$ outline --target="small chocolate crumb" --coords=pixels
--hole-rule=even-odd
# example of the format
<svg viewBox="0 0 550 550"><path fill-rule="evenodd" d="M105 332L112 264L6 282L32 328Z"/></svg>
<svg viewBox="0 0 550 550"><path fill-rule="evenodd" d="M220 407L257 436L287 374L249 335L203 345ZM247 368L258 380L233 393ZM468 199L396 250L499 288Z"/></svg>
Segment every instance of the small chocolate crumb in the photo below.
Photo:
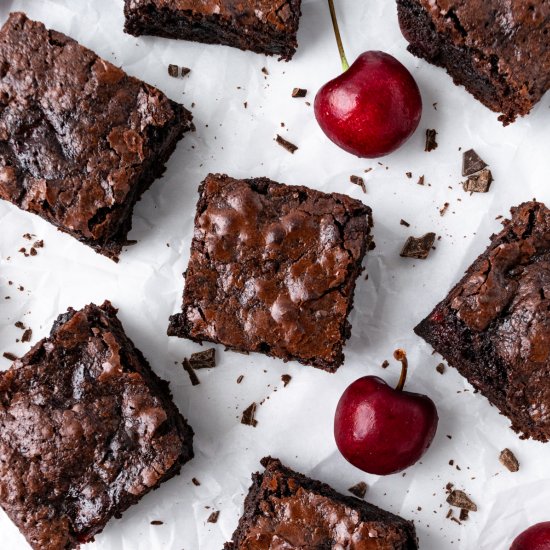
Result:
<svg viewBox="0 0 550 550"><path fill-rule="evenodd" d="M406 177L410 179L412 178L412 172L406 172Z"/></svg>
<svg viewBox="0 0 550 550"><path fill-rule="evenodd" d="M278 133L275 140L275 141L293 155L296 150L298 150L297 146L281 137Z"/></svg>
<svg viewBox="0 0 550 550"><path fill-rule="evenodd" d="M515 472L519 471L519 462L513 452L506 447L500 454L499 459L502 465L503 465L511 472Z"/></svg>
<svg viewBox="0 0 550 550"><path fill-rule="evenodd" d="M465 509L461 509L460 513L459 518L460 521L464 521L468 520L469 514L469 510Z"/></svg>
<svg viewBox="0 0 550 550"><path fill-rule="evenodd" d="M474 149L470 149L463 153L462 166L462 177L468 177L482 170L487 167L487 164L482 160Z"/></svg>
<svg viewBox="0 0 550 550"><path fill-rule="evenodd" d="M365 183L363 178L360 177L355 175L353 175L349 177L351 182L352 183L361 187L362 191L366 194L367 192Z"/></svg>
<svg viewBox="0 0 550 550"><path fill-rule="evenodd" d="M194 370L199 369L213 368L216 367L215 358L215 348L211 348L209 349L191 354L189 361L190 365Z"/></svg>
<svg viewBox="0 0 550 550"><path fill-rule="evenodd" d="M266 66L262 67L261 72L266 75L269 75L269 73L266 67L264 67Z"/></svg>
<svg viewBox="0 0 550 550"><path fill-rule="evenodd" d="M248 102L245 101L243 104L244 108L246 109L248 106Z"/></svg>
<svg viewBox="0 0 550 550"><path fill-rule="evenodd" d="M292 92L292 97L295 98L301 98L306 97L307 93L307 89L298 88L294 88Z"/></svg>
<svg viewBox="0 0 550 550"><path fill-rule="evenodd" d="M446 519L450 519L452 517L453 513L452 509L449 509L446 516Z"/></svg>
<svg viewBox="0 0 550 550"><path fill-rule="evenodd" d="M488 192L493 181L492 173L489 169L485 168L480 172L474 175L471 175L467 180L463 182L464 191L469 192L479 192L484 193Z"/></svg>
<svg viewBox="0 0 550 550"><path fill-rule="evenodd" d="M187 358L186 357L183 361L183 366L184 370L188 373L190 380L193 386L199 385L200 381Z"/></svg>
<svg viewBox="0 0 550 550"><path fill-rule="evenodd" d="M10 352L4 352L2 356L11 361L15 361L19 358L16 355Z"/></svg>
<svg viewBox="0 0 550 550"><path fill-rule="evenodd" d="M191 71L191 69L186 67L181 67L181 76L184 77L188 75Z"/></svg>
<svg viewBox="0 0 550 550"><path fill-rule="evenodd" d="M452 490L445 501L452 506L468 510L473 512L477 511L477 506L466 494L466 493L460 490Z"/></svg>
<svg viewBox="0 0 550 550"><path fill-rule="evenodd" d="M437 134L436 130L434 129L427 129L426 131L425 152L430 152L438 147L438 144L436 140Z"/></svg>
<svg viewBox="0 0 550 550"><path fill-rule="evenodd" d="M410 223L409 223L406 221L402 219L400 221L400 225L402 225L406 227L410 227Z"/></svg>
<svg viewBox="0 0 550 550"><path fill-rule="evenodd" d="M220 511L215 511L211 513L207 520L208 523L212 523L215 524L218 520L220 513Z"/></svg>
<svg viewBox="0 0 550 550"><path fill-rule="evenodd" d="M439 363L436 367L436 371L441 374L444 374L445 368L445 367L443 363Z"/></svg>
<svg viewBox="0 0 550 550"><path fill-rule="evenodd" d="M420 176L417 182L418 185L420 185L424 186L425 184L425 176L423 175L421 176Z"/></svg>
<svg viewBox="0 0 550 550"><path fill-rule="evenodd" d="M25 330L21 338L21 342L25 343L30 341L32 338L32 329L29 328Z"/></svg>
<svg viewBox="0 0 550 550"><path fill-rule="evenodd" d="M192 479L192 483L196 486L200 486L201 484L198 479L197 479L193 477Z"/></svg>
<svg viewBox="0 0 550 550"><path fill-rule="evenodd" d="M347 490L355 496L362 499L364 498L367 491L367 484L364 482L360 482L350 488Z"/></svg>
<svg viewBox="0 0 550 550"><path fill-rule="evenodd" d="M29 251L31 257L32 256L36 256L37 254L37 250L33 247L31 247Z"/></svg>
<svg viewBox="0 0 550 550"><path fill-rule="evenodd" d="M281 379L284 385L283 387L286 387L290 382L292 378L289 374L283 374L281 377Z"/></svg>
<svg viewBox="0 0 550 550"><path fill-rule="evenodd" d="M443 206L439 209L440 216L444 216L450 205L448 202L445 202Z"/></svg>
<svg viewBox="0 0 550 550"><path fill-rule="evenodd" d="M256 427L258 422L255 418L255 414L257 405L254 401L248 408L243 411L241 419L241 423L245 425L250 425L248 426Z"/></svg>
<svg viewBox="0 0 550 550"><path fill-rule="evenodd" d="M389 366L389 362L388 360L384 360L382 364L381 363L381 367L385 369Z"/></svg>
<svg viewBox="0 0 550 550"><path fill-rule="evenodd" d="M32 240L33 236L33 235L29 233L25 233L24 235L23 233L23 238L27 240Z"/></svg>
<svg viewBox="0 0 550 550"><path fill-rule="evenodd" d="M22 321L17 321L14 325L16 327L22 330L25 330L26 328Z"/></svg>
<svg viewBox="0 0 550 550"><path fill-rule="evenodd" d="M156 525L155 526L159 525L163 525L164 523L163 521L159 520L153 520L149 523L152 525Z"/></svg>
<svg viewBox="0 0 550 550"><path fill-rule="evenodd" d="M179 76L179 68L177 65L173 64L169 64L168 67L168 72L169 76L176 78Z"/></svg>
<svg viewBox="0 0 550 550"><path fill-rule="evenodd" d="M237 384L240 384L244 378L244 375L240 375L237 379Z"/></svg>
<svg viewBox="0 0 550 550"><path fill-rule="evenodd" d="M18 251L24 255L26 257L30 256L29 255L27 252L26 248L23 247L18 250Z"/></svg>
<svg viewBox="0 0 550 550"><path fill-rule="evenodd" d="M432 232L428 232L424 236L417 238L410 236L405 243L399 256L407 258L425 259L427 258L434 243L436 235Z"/></svg>

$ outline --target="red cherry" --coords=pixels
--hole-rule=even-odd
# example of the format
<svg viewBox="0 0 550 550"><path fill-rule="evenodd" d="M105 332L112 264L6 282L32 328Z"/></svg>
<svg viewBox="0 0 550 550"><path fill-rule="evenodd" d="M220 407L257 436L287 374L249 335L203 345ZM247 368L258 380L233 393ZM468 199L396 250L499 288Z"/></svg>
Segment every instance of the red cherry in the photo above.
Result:
<svg viewBox="0 0 550 550"><path fill-rule="evenodd" d="M510 550L550 550L550 522L543 522L532 526L523 532L515 539L510 548Z"/></svg>
<svg viewBox="0 0 550 550"><path fill-rule="evenodd" d="M403 391L407 368L407 362L404 350L396 350L394 357L402 362L402 374L397 388L393 389L381 378L373 376L365 376L352 383L342 395L336 409L334 425L334 433L337 446L344 457L356 467L371 474L386 475L401 471L417 462L424 454L432 443L438 424L438 416L435 404L430 398L424 395Z"/></svg>
<svg viewBox="0 0 550 550"><path fill-rule="evenodd" d="M410 73L397 59L386 53L378 51L369 51L361 54L349 69L340 37L332 0L328 0L343 67L345 72L322 87L316 95L314 106L315 116L321 128L328 137L341 148L359 157L374 158L389 154L401 146L414 132L418 126L422 111L422 102L418 86Z"/></svg>

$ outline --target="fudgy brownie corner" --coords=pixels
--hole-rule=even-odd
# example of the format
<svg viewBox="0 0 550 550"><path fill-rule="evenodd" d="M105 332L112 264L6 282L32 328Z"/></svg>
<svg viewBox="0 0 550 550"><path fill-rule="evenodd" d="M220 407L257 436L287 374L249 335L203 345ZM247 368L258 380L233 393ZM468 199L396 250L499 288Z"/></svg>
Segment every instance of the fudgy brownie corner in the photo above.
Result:
<svg viewBox="0 0 550 550"><path fill-rule="evenodd" d="M415 332L425 340L453 366L511 421L513 429L525 437L547 442L550 438L550 268L550 211L543 203L528 202L511 209L512 216L500 233L492 236L490 246L470 267L463 278L421 323L415 328Z"/></svg>
<svg viewBox="0 0 550 550"><path fill-rule="evenodd" d="M42 23L29 20L24 13L12 13L0 31L0 197L27 211L38 215L95 250L116 261L127 240L134 206L142 194L164 171L166 163L183 133L193 129L192 116L185 108L169 99L160 91L132 77L62 33L46 29Z"/></svg>
<svg viewBox="0 0 550 550"><path fill-rule="evenodd" d="M115 310L108 301L101 306L89 305L79 311L71 309L57 318L49 337L39 342L7 371L0 374L0 505L35 550L71 550L93 539L112 517L120 517L123 512L147 493L178 473L182 465L193 457L193 432L173 403L167 382L159 378L125 334Z"/></svg>
<svg viewBox="0 0 550 550"><path fill-rule="evenodd" d="M189 264L186 272L182 312L171 317L167 334L197 341L211 341L239 351L259 352L286 360L294 360L333 372L343 363L343 346L351 331L347 318L352 307L356 280L362 271L362 261L373 240L370 233L372 225L371 209L359 201L338 193L328 194L304 187L280 184L265 178L239 180L223 175L211 174L201 183Z"/></svg>
<svg viewBox="0 0 550 550"><path fill-rule="evenodd" d="M278 459L268 457L261 460L266 471L252 475L253 482L245 501L243 514L230 542L225 544L225 550L244 550L261 542L261 548L273 548L279 543L294 548L348 548L353 543L362 548L362 541L369 548L374 547L386 550L417 550L418 545L414 524L355 497L341 495L329 486L283 466Z"/></svg>

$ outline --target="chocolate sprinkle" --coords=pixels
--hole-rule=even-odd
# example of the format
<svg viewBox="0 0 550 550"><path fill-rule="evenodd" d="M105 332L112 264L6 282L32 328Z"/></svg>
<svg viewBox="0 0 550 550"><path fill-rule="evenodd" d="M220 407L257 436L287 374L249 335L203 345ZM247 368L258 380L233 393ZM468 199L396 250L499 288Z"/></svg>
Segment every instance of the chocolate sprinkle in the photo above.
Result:
<svg viewBox="0 0 550 550"><path fill-rule="evenodd" d="M399 256L407 258L426 259L435 241L436 233L430 232L419 238L409 237L405 243Z"/></svg>
<svg viewBox="0 0 550 550"><path fill-rule="evenodd" d="M290 382L292 378L289 374L283 374L281 377L281 379L284 385L283 387L286 387Z"/></svg>
<svg viewBox="0 0 550 550"><path fill-rule="evenodd" d="M307 93L307 89L298 88L294 88L292 92L292 97L295 98L301 98L306 97Z"/></svg>
<svg viewBox="0 0 550 550"><path fill-rule="evenodd" d="M469 511L477 511L477 506L466 494L466 493L460 490L452 490L445 501L452 506L468 510Z"/></svg>
<svg viewBox="0 0 550 550"><path fill-rule="evenodd" d="M184 369L188 374L191 382L193 386L199 385L200 381L187 358L185 358L182 364Z"/></svg>
<svg viewBox="0 0 550 550"><path fill-rule="evenodd" d="M438 147L438 144L436 140L437 133L435 129L428 129L427 128L426 133L425 152L430 152Z"/></svg>
<svg viewBox="0 0 550 550"><path fill-rule="evenodd" d="M347 490L355 496L362 499L364 498L367 491L367 484L364 482L360 482L350 488Z"/></svg>
<svg viewBox="0 0 550 550"><path fill-rule="evenodd" d="M211 348L209 349L191 354L189 362L193 370L199 369L212 368L216 367L215 358L215 348Z"/></svg>
<svg viewBox="0 0 550 550"><path fill-rule="evenodd" d="M153 520L149 523L152 525L163 525L164 523L163 521L159 520Z"/></svg>
<svg viewBox="0 0 550 550"><path fill-rule="evenodd" d="M194 478L192 478L192 483L196 486L200 486L201 484L198 479Z"/></svg>
<svg viewBox="0 0 550 550"><path fill-rule="evenodd" d="M500 453L499 460L503 466L504 465L510 472L515 472L519 471L519 462L514 454L507 447Z"/></svg>
<svg viewBox="0 0 550 550"><path fill-rule="evenodd" d="M208 523L212 523L215 524L218 520L220 513L220 511L215 511L211 513L207 520Z"/></svg>
<svg viewBox="0 0 550 550"><path fill-rule="evenodd" d="M4 352L3 355L5 358L11 361L15 361L19 358L14 354L9 352Z"/></svg>
<svg viewBox="0 0 550 550"><path fill-rule="evenodd" d="M472 175L482 170L488 166L479 156L473 148L469 150L464 152L462 162L462 176L467 177Z"/></svg>
<svg viewBox="0 0 550 550"><path fill-rule="evenodd" d="M275 141L289 152L292 154L299 148L297 146L281 137L278 133Z"/></svg>
<svg viewBox="0 0 550 550"><path fill-rule="evenodd" d="M244 378L244 375L240 375L237 379L237 384L240 384Z"/></svg>
<svg viewBox="0 0 550 550"><path fill-rule="evenodd" d="M169 64L168 67L168 72L169 76L176 78L179 76L179 68L177 65L173 64Z"/></svg>
<svg viewBox="0 0 550 550"><path fill-rule="evenodd" d="M245 425L250 425L248 426L256 427L258 422L255 418L255 414L257 405L254 401L248 408L243 411L241 419L241 423Z"/></svg>
<svg viewBox="0 0 550 550"><path fill-rule="evenodd" d="M492 172L488 169L484 169L477 174L470 176L467 180L463 182L464 191L469 192L478 192L485 193L489 191L490 186L493 181Z"/></svg>
<svg viewBox="0 0 550 550"><path fill-rule="evenodd" d="M365 195L367 193L366 186L363 178L360 177L355 175L351 175L353 176L350 176L350 181L354 184L360 186L362 190Z"/></svg>

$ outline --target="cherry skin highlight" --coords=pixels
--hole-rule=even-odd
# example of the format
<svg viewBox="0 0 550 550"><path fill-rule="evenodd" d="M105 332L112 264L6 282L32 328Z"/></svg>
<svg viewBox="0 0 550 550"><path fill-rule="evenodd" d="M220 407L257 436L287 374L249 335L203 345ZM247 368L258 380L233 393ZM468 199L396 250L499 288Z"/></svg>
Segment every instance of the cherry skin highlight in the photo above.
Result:
<svg viewBox="0 0 550 550"><path fill-rule="evenodd" d="M509 550L550 550L550 521L536 524L532 526L520 534L514 541Z"/></svg>

